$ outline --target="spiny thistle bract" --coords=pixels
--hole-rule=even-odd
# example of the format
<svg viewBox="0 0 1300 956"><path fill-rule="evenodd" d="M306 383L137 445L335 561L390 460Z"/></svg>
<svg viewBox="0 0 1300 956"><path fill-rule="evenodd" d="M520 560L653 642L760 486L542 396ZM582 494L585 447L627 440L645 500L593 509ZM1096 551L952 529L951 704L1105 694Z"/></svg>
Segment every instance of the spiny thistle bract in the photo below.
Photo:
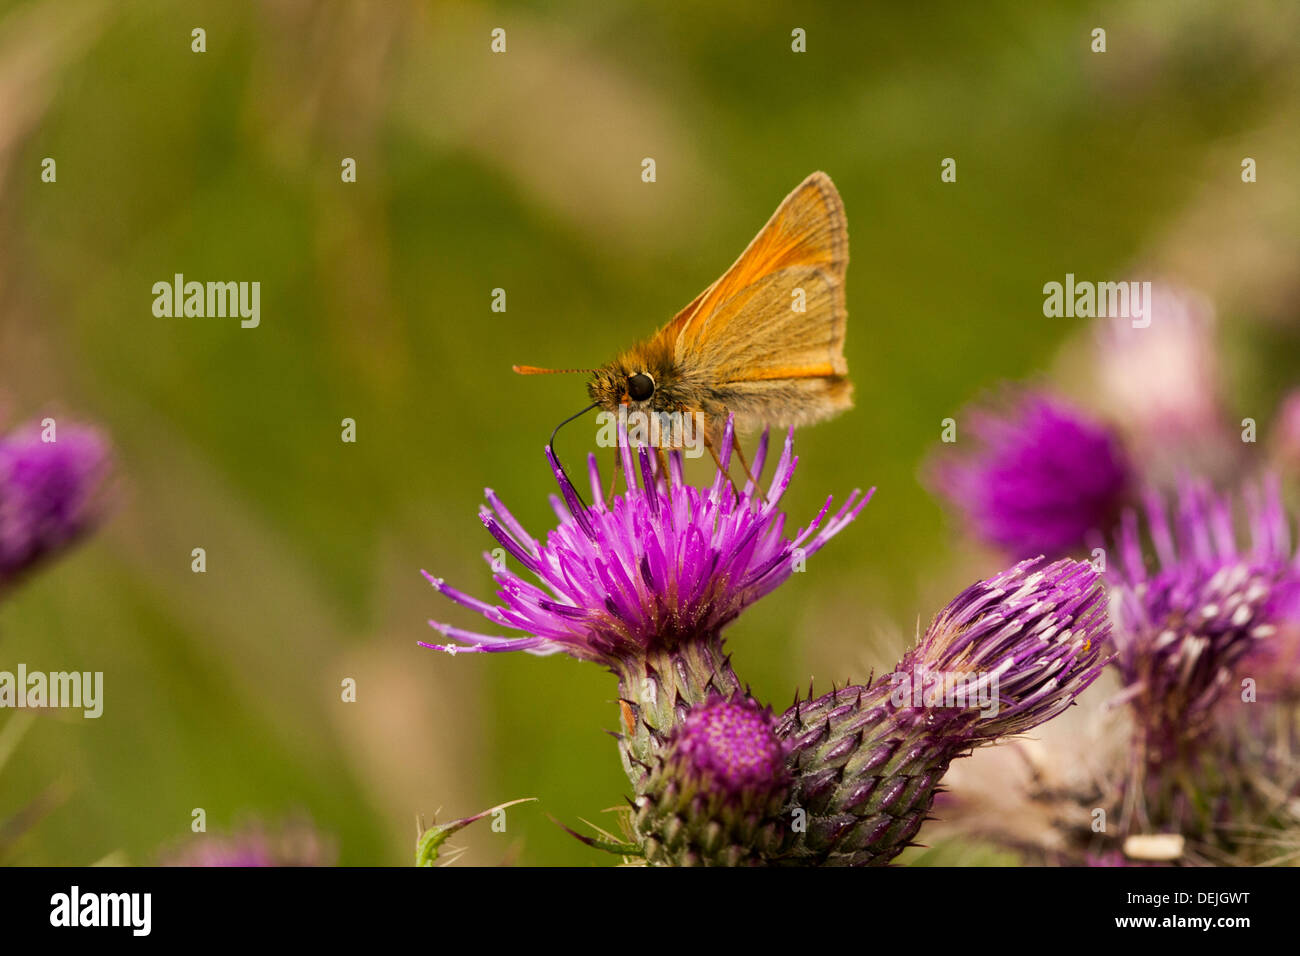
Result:
<svg viewBox="0 0 1300 956"><path fill-rule="evenodd" d="M416 847L416 867L446 866L455 861L463 851L455 852L451 859L443 859L447 848L445 844L451 836L474 823L489 816L502 815L507 808L523 803L533 801L537 798L520 798L487 809L472 815L442 824L434 822L427 827L420 824Z"/></svg>

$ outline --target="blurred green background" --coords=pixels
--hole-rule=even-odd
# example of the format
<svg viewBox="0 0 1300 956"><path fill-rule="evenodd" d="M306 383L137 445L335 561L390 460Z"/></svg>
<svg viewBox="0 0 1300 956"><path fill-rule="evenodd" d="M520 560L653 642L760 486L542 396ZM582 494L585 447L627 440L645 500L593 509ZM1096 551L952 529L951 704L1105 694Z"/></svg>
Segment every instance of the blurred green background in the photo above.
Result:
<svg viewBox="0 0 1300 956"><path fill-rule="evenodd" d="M0 606L0 668L103 670L104 717L41 716L0 774L0 819L47 791L59 800L13 850L10 863L148 862L158 846L188 835L192 808L206 809L209 830L303 812L337 841L342 864L409 864L419 814L451 819L518 796L541 800L511 810L505 835L481 824L456 838L471 863L612 865L547 820L599 819L627 790L613 740L615 683L604 671L563 658L446 656L419 648L430 615L469 627L478 623L429 590L422 567L481 597L491 593L477 506L490 485L535 533L551 522L542 445L554 424L586 403L579 377L516 378L510 363L591 367L664 322L731 262L791 187L824 168L842 191L851 228L848 357L858 399L855 411L797 436L802 465L785 503L802 523L826 495L875 484L880 491L855 526L729 632L737 671L780 710L813 675L821 685L892 664L916 625L990 564L961 541L916 477L944 419L999 380L1033 378L1086 346L1081 321L1042 317L1044 281L1157 274L1192 285L1214 298L1235 376L1234 403L1263 422L1297 370L1300 239L1300 19L1295 5L1257 2L813 4L788 13L737 1L656 9L625 3L95 2L0 3L0 395L9 425L47 412L102 423L119 449L118 506L100 534ZM151 285L179 272L192 279L261 281L261 327L245 331L234 319L153 317ZM577 463L592 435L573 427L559 445ZM1256 157L1260 182L1240 182L1241 157ZM957 183L940 183L942 158L957 159ZM192 548L207 549L207 573L191 573ZM40 182L42 158L57 160L57 183ZM340 442L342 418L357 420L357 443ZM507 53L490 52L492 28L506 29ZM340 181L342 158L356 158L357 183ZM1107 53L1089 51L1096 26L1107 29ZM656 159L657 183L641 182L642 158ZM207 52L191 53L192 28L205 28ZM791 52L793 28L807 31L807 53ZM496 287L507 290L507 312L489 311ZM357 680L357 702L339 699L345 677Z"/></svg>

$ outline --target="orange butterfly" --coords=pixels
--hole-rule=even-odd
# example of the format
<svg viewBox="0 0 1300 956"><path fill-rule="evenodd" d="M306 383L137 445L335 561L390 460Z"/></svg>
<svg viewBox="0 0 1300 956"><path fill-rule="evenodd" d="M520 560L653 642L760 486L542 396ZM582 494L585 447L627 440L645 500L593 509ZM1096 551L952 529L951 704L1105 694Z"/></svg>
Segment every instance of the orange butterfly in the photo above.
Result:
<svg viewBox="0 0 1300 956"><path fill-rule="evenodd" d="M659 331L597 370L555 370L515 365L521 375L560 371L592 371L588 389L594 407L617 413L620 407L649 414L681 413L702 416L705 442L716 460L727 416L733 414L738 427L802 425L820 421L852 406L843 348L847 316L844 287L848 256L847 224L840 195L827 174L816 171L791 192L734 264ZM733 446L748 472L738 441Z"/></svg>

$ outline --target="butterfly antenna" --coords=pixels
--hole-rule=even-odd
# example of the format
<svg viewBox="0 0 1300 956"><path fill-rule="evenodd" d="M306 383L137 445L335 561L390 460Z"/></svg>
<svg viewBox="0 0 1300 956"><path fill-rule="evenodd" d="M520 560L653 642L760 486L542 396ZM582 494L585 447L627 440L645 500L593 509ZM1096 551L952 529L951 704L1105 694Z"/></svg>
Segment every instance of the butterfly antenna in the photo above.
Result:
<svg viewBox="0 0 1300 956"><path fill-rule="evenodd" d="M572 373L592 373L594 369L573 368L571 369L552 369L526 365L513 365L512 369L515 373L523 375L553 374Z"/></svg>
<svg viewBox="0 0 1300 956"><path fill-rule="evenodd" d="M592 404L558 424L553 431L547 446L558 467L564 469L554 449L554 442L559 430L565 425L579 418L599 406L599 402L593 402ZM577 487L573 485L573 490L585 508L589 507ZM520 367L516 366L516 372Z"/></svg>

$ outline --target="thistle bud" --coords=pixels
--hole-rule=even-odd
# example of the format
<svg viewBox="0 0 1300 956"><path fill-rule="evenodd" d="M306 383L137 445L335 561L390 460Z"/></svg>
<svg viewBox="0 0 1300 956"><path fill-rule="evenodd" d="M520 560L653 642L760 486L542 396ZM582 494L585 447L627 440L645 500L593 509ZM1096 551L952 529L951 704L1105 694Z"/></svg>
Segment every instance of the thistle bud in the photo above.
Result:
<svg viewBox="0 0 1300 956"><path fill-rule="evenodd" d="M689 711L653 762L640 795L634 800L634 823L647 861L654 864L735 866L762 864L780 848L786 826L782 811L790 793L791 777L785 765L786 749L776 733L772 714L750 699L739 696L730 700L715 698Z"/></svg>
<svg viewBox="0 0 1300 956"><path fill-rule="evenodd" d="M1109 632L1105 598L1096 573L1088 564L1065 559L1040 568L1042 559L1032 559L970 587L950 603L892 673L864 686L852 686L794 705L780 720L776 731L791 747L790 765L797 775L791 805L805 814L806 826L788 832L783 859L801 865L877 865L887 863L911 843L925 819L951 760L1005 735L1023 732L1059 714L1096 678L1103 665L1098 659Z"/></svg>

